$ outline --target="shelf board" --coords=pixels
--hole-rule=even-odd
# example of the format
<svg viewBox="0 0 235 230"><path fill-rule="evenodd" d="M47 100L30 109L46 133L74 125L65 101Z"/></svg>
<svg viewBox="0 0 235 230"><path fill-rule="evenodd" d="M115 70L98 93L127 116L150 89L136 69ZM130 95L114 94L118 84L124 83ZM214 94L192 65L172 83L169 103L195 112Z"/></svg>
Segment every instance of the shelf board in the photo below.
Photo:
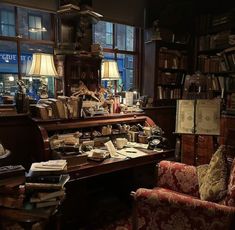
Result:
<svg viewBox="0 0 235 230"><path fill-rule="evenodd" d="M184 69L174 68L169 68L159 67L159 70L163 72L178 73L185 73L188 72Z"/></svg>
<svg viewBox="0 0 235 230"><path fill-rule="evenodd" d="M166 87L171 87L178 88L182 88L182 85L174 83L164 84L160 83L156 84L159 86Z"/></svg>
<svg viewBox="0 0 235 230"><path fill-rule="evenodd" d="M232 77L228 75L235 75L235 71L222 71L220 72L202 72L202 74L207 75L213 75L227 77Z"/></svg>
<svg viewBox="0 0 235 230"><path fill-rule="evenodd" d="M188 50L188 44L182 43L177 43L169 42L161 40L149 40L144 43L147 44L155 42L158 47L165 47L169 49L178 50Z"/></svg>

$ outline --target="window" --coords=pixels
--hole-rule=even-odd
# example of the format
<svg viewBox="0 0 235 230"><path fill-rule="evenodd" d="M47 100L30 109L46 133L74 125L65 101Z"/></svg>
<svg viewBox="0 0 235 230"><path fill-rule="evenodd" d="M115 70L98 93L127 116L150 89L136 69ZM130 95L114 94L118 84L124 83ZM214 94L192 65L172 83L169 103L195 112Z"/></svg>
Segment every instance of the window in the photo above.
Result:
<svg viewBox="0 0 235 230"><path fill-rule="evenodd" d="M103 47L104 55L104 59L114 59L117 61L119 70L121 76L121 80L119 82L119 86L121 86L123 90L127 90L132 89L137 87L135 84L137 76L137 72L135 68L137 66L138 54L136 46L135 47L137 34L136 32L136 28L128 25L111 23L111 22L100 21L93 26L93 43L99 43Z"/></svg>
<svg viewBox="0 0 235 230"><path fill-rule="evenodd" d="M113 43L113 28L112 23L107 23L109 22L105 23L106 27L106 36L105 37L107 46L108 45L112 45Z"/></svg>
<svg viewBox="0 0 235 230"><path fill-rule="evenodd" d="M42 18L41 16L29 15L29 20L28 18L29 24L28 22L29 26L29 35L30 39L41 40L42 40L42 33L43 29L45 30L44 26L43 28L42 25Z"/></svg>
<svg viewBox="0 0 235 230"><path fill-rule="evenodd" d="M22 37L26 39L37 40L42 40L51 41L52 37L52 31L51 14L46 12L38 11L33 10L25 8L18 8L18 11L19 33Z"/></svg>
<svg viewBox="0 0 235 230"><path fill-rule="evenodd" d="M3 36L15 36L15 21L14 8L12 7L6 7L2 9L0 9L0 35Z"/></svg>
<svg viewBox="0 0 235 230"><path fill-rule="evenodd" d="M38 98L37 92L40 85L40 78L30 78L26 75L29 70L33 52L38 52L53 53L53 48L55 41L53 39L54 28L52 26L52 14L46 12L13 6L0 3L0 104L4 102L4 98L14 98L15 93L18 88L17 81L20 78L25 81L28 95L35 99ZM55 83L53 78L48 78L48 93L50 97L54 96L54 87ZM19 19L17 25L15 23L15 19ZM20 37L16 36L16 31L18 31Z"/></svg>

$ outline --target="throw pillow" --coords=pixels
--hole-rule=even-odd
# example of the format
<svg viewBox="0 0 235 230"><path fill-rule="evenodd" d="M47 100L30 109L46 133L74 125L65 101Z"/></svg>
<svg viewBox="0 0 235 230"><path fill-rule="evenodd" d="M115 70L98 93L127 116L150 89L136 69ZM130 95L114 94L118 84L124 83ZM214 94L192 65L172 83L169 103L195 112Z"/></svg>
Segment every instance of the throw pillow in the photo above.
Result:
<svg viewBox="0 0 235 230"><path fill-rule="evenodd" d="M227 163L226 158L224 153L225 151L225 146L220 146L216 152L214 153L208 166L209 167L203 166L198 166L198 178L201 184L201 186L199 183L199 189L200 197L202 200L213 201L215 202L220 200L224 198L227 193L227 174L228 176L227 167Z"/></svg>
<svg viewBox="0 0 235 230"><path fill-rule="evenodd" d="M204 179L206 175L209 165L207 164L203 164L205 165L200 165L196 167L197 176L198 178L199 190L200 192L200 189L204 181Z"/></svg>
<svg viewBox="0 0 235 230"><path fill-rule="evenodd" d="M234 158L231 169L230 174L230 176L228 186L228 191L227 195L225 199L225 204L229 206L235 206L235 158Z"/></svg>

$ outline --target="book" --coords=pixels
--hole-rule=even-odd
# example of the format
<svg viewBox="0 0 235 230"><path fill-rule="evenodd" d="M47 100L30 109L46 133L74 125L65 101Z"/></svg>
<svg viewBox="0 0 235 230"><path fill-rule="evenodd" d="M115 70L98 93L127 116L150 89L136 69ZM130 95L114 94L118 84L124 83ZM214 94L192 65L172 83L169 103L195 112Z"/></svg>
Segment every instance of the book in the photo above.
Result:
<svg viewBox="0 0 235 230"><path fill-rule="evenodd" d="M220 107L221 99L198 99L196 100L177 100L176 123L176 133L192 134L211 135L220 135Z"/></svg>
<svg viewBox="0 0 235 230"><path fill-rule="evenodd" d="M44 175L32 176L30 172L27 174L26 175L26 182L42 183L57 183L61 180L62 176L61 174L59 175Z"/></svg>
<svg viewBox="0 0 235 230"><path fill-rule="evenodd" d="M18 197L4 196L1 195L0 198L0 206L6 207L9 208L15 208L19 209L23 208L24 200L25 196L23 195L19 195Z"/></svg>
<svg viewBox="0 0 235 230"><path fill-rule="evenodd" d="M68 182L70 178L69 174L63 174L61 180L57 183L40 183L26 182L25 184L25 188L31 190L39 189L40 190L59 190L63 188L66 182Z"/></svg>
<svg viewBox="0 0 235 230"><path fill-rule="evenodd" d="M0 167L0 179L6 179L7 177L18 176L24 176L25 174L25 168L21 165L7 165L9 166L4 166Z"/></svg>
<svg viewBox="0 0 235 230"><path fill-rule="evenodd" d="M14 187L20 185L24 184L25 182L25 175L20 175L18 176L14 176L8 177L1 179L0 180L0 186Z"/></svg>
<svg viewBox="0 0 235 230"><path fill-rule="evenodd" d="M49 173L54 172L58 172L66 170L67 164L66 160L61 159L59 160L51 160L44 162L38 162L32 163L31 167L30 168L30 172L36 174L38 171L38 174L45 172L49 174Z"/></svg>
<svg viewBox="0 0 235 230"><path fill-rule="evenodd" d="M52 201L49 201L36 203L35 207L36 205L36 208L48 207L51 206L55 206L60 204L60 200L56 200Z"/></svg>
<svg viewBox="0 0 235 230"><path fill-rule="evenodd" d="M39 202L51 200L50 201L53 199L55 200L59 198L63 198L65 195L65 191L66 190L62 189L54 192L39 192L35 195L37 196L31 197L30 202L34 203L35 202Z"/></svg>

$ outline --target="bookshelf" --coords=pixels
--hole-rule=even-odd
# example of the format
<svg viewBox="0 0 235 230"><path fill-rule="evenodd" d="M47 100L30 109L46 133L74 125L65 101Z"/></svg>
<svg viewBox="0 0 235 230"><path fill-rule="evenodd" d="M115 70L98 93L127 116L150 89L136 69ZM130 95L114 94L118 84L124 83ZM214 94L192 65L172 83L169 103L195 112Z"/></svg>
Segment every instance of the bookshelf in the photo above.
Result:
<svg viewBox="0 0 235 230"><path fill-rule="evenodd" d="M150 95L153 99L153 104L157 106L160 105L170 105L175 104L176 99L180 99L182 96L182 89L184 82L185 77L188 70L188 44L184 43L180 43L161 40L150 40L145 42L144 75L143 90L143 94ZM149 82L153 83L150 86Z"/></svg>
<svg viewBox="0 0 235 230"><path fill-rule="evenodd" d="M221 98L223 103L222 110L227 110L230 106L234 104L233 99L233 93L235 93L234 81L233 78L235 75L235 36L233 35L235 30L235 24L234 22L235 14L233 9L230 9L225 12L219 11L213 13L207 14L205 13L198 16L196 20L196 36L195 40L196 48L195 69L200 72L200 74L204 76L206 80L202 81L202 84L205 89L205 98Z"/></svg>

